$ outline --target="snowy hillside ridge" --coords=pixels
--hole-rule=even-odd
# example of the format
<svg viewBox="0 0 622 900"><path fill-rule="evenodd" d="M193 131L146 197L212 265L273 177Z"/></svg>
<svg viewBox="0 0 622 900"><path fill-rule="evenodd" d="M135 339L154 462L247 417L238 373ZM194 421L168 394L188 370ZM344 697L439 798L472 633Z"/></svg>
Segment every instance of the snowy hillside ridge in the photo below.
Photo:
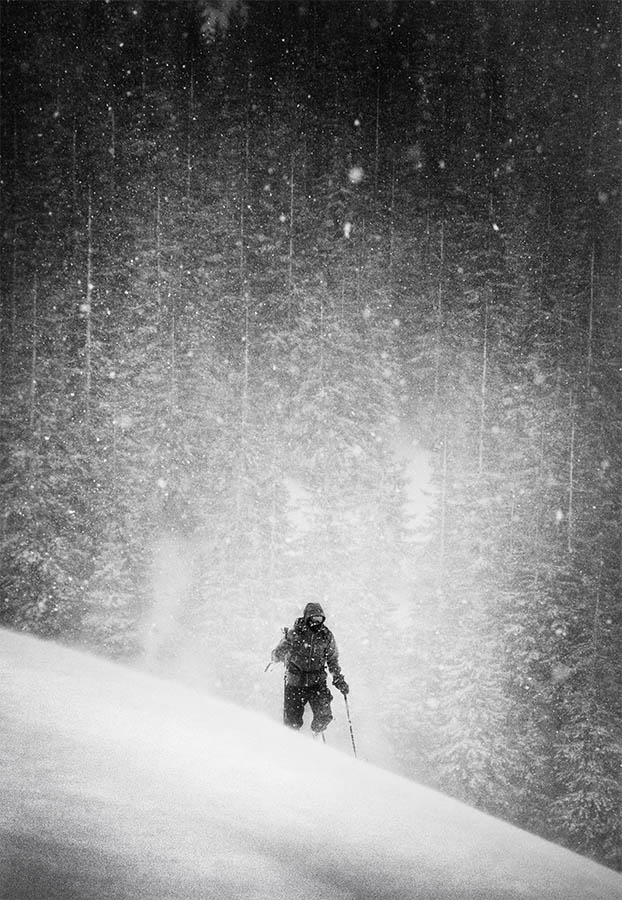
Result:
<svg viewBox="0 0 622 900"><path fill-rule="evenodd" d="M271 721L198 692L61 646L0 630L0 713L4 727L0 776L0 899L5 900L186 900L212 898L222 900L438 900L618 900L622 895L621 875L434 792L289 731Z"/></svg>

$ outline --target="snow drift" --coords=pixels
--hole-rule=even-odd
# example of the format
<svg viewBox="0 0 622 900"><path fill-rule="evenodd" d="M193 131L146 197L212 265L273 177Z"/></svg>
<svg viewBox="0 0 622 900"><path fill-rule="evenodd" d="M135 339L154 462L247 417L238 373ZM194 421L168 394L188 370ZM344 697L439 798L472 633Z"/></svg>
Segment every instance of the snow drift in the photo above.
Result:
<svg viewBox="0 0 622 900"><path fill-rule="evenodd" d="M0 714L2 718L0 781L0 897L5 900L275 900L465 900L532 898L537 900L621 900L621 875L422 787L340 753L263 718L183 687L60 646L0 631Z"/></svg>

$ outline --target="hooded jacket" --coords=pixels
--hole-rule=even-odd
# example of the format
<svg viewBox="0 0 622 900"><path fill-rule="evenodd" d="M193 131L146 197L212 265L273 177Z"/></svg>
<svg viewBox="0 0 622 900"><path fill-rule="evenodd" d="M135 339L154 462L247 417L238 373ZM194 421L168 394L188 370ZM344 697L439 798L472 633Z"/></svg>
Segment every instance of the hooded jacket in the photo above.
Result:
<svg viewBox="0 0 622 900"><path fill-rule="evenodd" d="M289 686L299 687L316 685L326 681L326 667L334 678L339 678L341 674L338 658L337 646L333 634L323 623L318 627L310 627L309 618L319 616L325 619L324 611L319 603L311 602L304 607L303 616L295 621L294 626L286 631L284 636L271 655L274 662L285 662L286 682Z"/></svg>

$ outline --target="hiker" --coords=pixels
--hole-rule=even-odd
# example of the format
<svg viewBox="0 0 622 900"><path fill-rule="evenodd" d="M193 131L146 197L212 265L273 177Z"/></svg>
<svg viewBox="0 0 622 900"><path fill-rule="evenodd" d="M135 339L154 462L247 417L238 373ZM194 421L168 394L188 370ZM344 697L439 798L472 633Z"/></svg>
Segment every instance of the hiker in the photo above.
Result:
<svg viewBox="0 0 622 900"><path fill-rule="evenodd" d="M302 728L304 708L308 702L314 715L310 728L316 735L325 730L332 719L331 704L333 697L327 685L327 669L333 677L333 685L345 696L349 693L349 688L339 666L337 646L333 634L325 625L325 615L320 603L310 602L305 606L303 616L297 619L291 629L284 629L284 636L272 653L272 663L285 662L284 713L284 724L296 730Z"/></svg>

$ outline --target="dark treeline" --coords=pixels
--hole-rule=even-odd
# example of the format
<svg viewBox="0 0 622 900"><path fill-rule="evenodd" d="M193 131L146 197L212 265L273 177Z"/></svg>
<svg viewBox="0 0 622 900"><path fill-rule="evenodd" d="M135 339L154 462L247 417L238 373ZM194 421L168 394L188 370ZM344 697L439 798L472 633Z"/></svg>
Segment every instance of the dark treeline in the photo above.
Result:
<svg viewBox="0 0 622 900"><path fill-rule="evenodd" d="M606 2L305 2L232 4L228 19L211 3L4 2L0 4L2 230L0 620L7 626L69 641L202 683L241 703L261 707L261 667L282 626L308 598L326 602L341 639L353 691L374 715L393 768L620 869L622 787L622 502L619 91L620 32L617 5ZM414 519L408 503L413 446L430 459L429 513Z"/></svg>

